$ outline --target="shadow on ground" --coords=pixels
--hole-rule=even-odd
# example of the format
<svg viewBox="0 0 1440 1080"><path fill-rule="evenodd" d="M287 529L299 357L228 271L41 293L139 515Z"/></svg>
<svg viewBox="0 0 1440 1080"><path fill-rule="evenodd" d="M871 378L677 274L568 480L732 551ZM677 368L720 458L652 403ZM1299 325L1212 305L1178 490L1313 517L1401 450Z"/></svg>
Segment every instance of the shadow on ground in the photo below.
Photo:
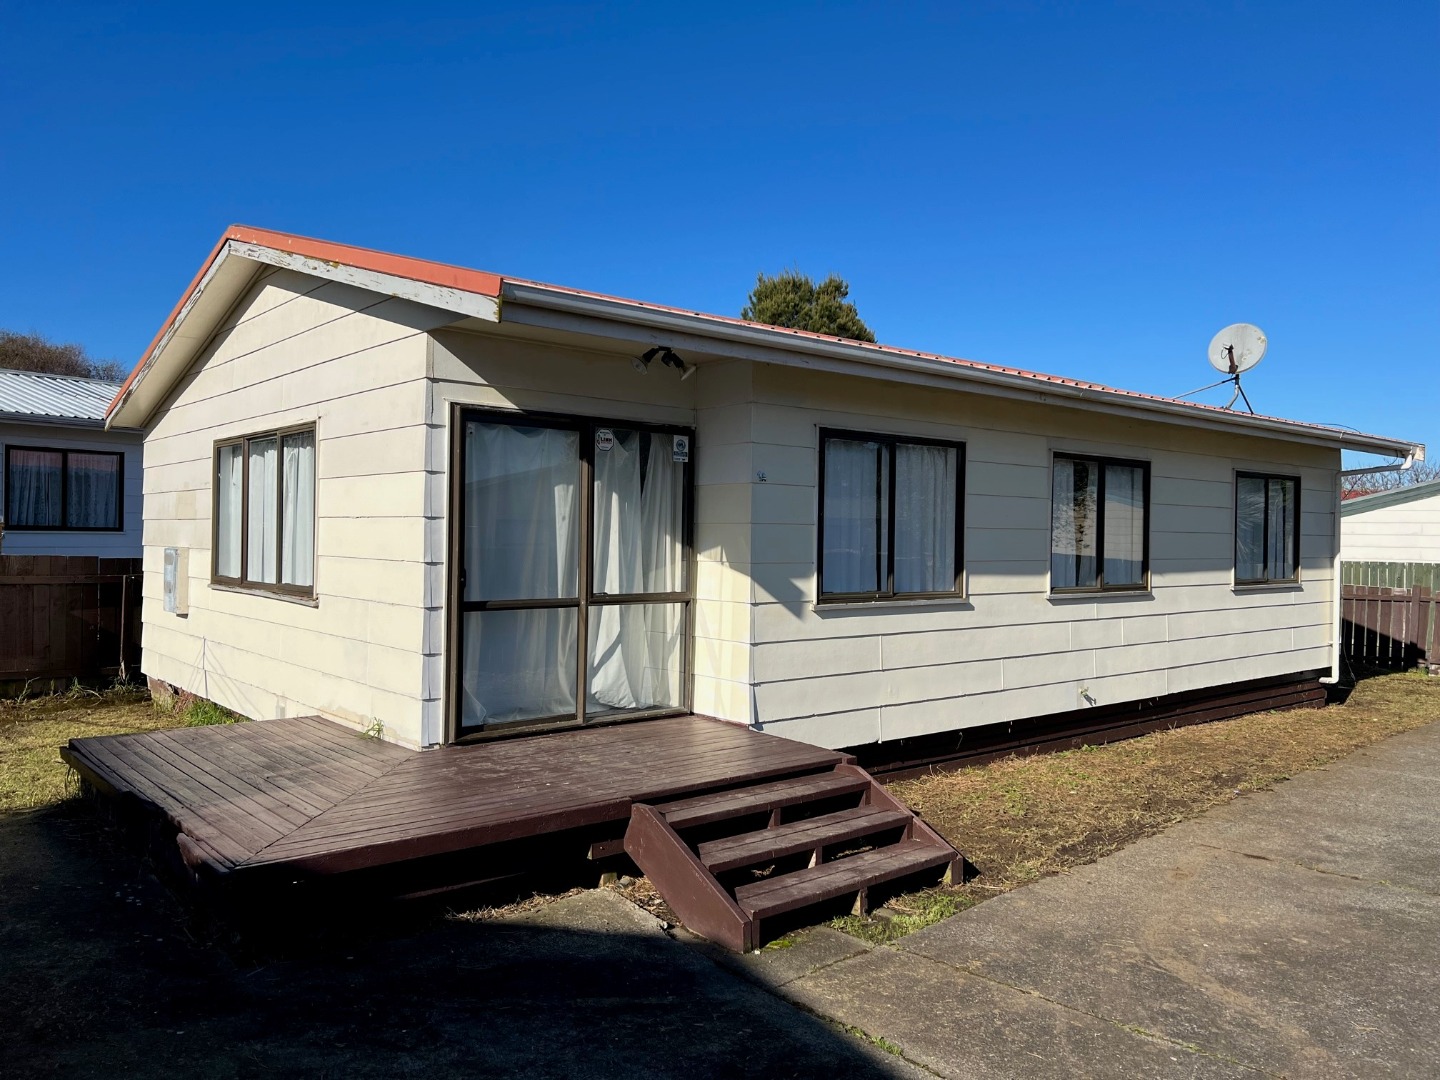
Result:
<svg viewBox="0 0 1440 1080"><path fill-rule="evenodd" d="M595 934L541 925L468 923L419 916L414 922L393 906L340 913L363 930L327 934L282 955L257 959L217 940L136 859L116 848L85 805L74 801L48 810L0 817L0 1009L0 1058L10 1076L206 1076L210 1080L261 1075L323 1077L467 1076L586 1077L847 1077L910 1075L907 1067L720 969L694 950L642 925Z"/></svg>

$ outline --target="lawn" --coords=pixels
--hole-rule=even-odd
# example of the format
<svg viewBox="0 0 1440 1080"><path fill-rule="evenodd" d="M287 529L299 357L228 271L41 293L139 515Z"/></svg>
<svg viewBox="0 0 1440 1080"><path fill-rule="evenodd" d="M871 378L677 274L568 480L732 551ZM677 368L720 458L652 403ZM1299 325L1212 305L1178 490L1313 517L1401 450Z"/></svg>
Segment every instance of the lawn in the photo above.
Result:
<svg viewBox="0 0 1440 1080"><path fill-rule="evenodd" d="M0 813L36 809L59 802L77 791L73 778L59 756L58 749L72 738L149 731L164 728L231 721L237 718L200 698L166 707L152 701L147 690L124 686L104 693L78 688L66 693L26 699L0 699Z"/></svg>

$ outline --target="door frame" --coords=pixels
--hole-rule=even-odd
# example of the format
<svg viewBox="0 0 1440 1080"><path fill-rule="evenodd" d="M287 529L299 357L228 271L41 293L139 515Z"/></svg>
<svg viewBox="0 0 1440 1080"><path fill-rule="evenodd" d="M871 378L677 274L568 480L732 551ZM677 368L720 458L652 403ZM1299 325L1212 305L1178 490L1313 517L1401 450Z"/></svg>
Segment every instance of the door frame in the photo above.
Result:
<svg viewBox="0 0 1440 1080"><path fill-rule="evenodd" d="M696 601L695 492L696 443L694 427L641 420L524 410L454 402L449 406L448 501L446 532L444 723L447 743L461 743L689 714L693 711L694 631ZM467 731L462 728L463 628L465 605L460 582L463 557L464 487L465 421L579 429L579 575L576 600L578 649L576 709L573 717L548 717L506 722ZM590 590L594 574L593 502L595 434L597 428L643 429L658 434L684 435L690 439L690 453L684 469L682 508L682 550L686 589L670 594L607 594L597 598ZM681 702L680 706L628 711L612 716L585 718L589 661L589 613L593 607L628 603L680 603L684 605L681 635ZM571 605L540 601L532 603L500 602L510 610Z"/></svg>

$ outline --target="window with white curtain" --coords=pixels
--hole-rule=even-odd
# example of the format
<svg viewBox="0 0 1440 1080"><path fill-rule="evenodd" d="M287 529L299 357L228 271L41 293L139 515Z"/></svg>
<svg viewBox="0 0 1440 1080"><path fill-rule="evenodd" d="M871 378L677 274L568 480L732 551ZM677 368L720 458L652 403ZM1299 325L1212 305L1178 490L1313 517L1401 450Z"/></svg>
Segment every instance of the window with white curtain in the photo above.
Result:
<svg viewBox="0 0 1440 1080"><path fill-rule="evenodd" d="M1260 584L1293 582L1298 580L1299 552L1299 482L1297 478L1250 473L1236 473L1235 580L1237 584Z"/></svg>
<svg viewBox="0 0 1440 1080"><path fill-rule="evenodd" d="M1148 586L1148 510L1149 468L1147 463L1056 454L1052 474L1051 590L1141 590Z"/></svg>
<svg viewBox="0 0 1440 1080"><path fill-rule="evenodd" d="M215 450L213 580L218 583L252 587L293 595L312 596L314 589L315 482L315 432L313 426L261 433L218 444Z"/></svg>
<svg viewBox="0 0 1440 1080"><path fill-rule="evenodd" d="M17 530L123 531L123 454L117 452L87 451L8 445L5 452L4 499L4 527Z"/></svg>
<svg viewBox="0 0 1440 1080"><path fill-rule="evenodd" d="M836 431L821 431L821 494L819 552L820 600L842 601L924 596L953 596L961 593L961 539L960 514L964 455L962 444Z"/></svg>

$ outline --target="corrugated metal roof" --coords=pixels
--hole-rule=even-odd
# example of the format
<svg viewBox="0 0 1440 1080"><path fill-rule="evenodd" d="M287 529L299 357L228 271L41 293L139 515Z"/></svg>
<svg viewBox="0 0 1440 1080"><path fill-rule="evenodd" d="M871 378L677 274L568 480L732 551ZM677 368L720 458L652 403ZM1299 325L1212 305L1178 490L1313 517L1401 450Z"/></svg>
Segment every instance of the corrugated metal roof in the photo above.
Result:
<svg viewBox="0 0 1440 1080"><path fill-rule="evenodd" d="M0 415L101 422L120 384L91 379L34 372L0 369Z"/></svg>

